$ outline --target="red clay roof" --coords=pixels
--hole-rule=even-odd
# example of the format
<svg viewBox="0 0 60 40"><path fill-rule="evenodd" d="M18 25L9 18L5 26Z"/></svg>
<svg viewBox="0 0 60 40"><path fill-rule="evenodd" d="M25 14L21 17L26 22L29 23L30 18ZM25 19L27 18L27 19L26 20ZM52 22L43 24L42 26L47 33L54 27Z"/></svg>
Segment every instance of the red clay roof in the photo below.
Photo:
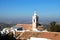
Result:
<svg viewBox="0 0 60 40"><path fill-rule="evenodd" d="M58 33L59 32L54 33L56 32L24 32L19 39L22 38L26 39L25 38L35 37L42 38L46 38L54 40L60 40L60 32Z"/></svg>
<svg viewBox="0 0 60 40"><path fill-rule="evenodd" d="M25 30L32 30L32 24L18 24L15 26L20 27L21 27ZM38 27L37 29L39 30L43 30L43 27L39 26Z"/></svg>
<svg viewBox="0 0 60 40"><path fill-rule="evenodd" d="M42 38L46 38L54 40L60 40L60 32L24 32L18 39L22 38L26 39L24 38L36 37ZM19 27L17 26L23 27L24 30L32 30L32 24L18 24L15 26ZM22 32L16 32L16 37L18 37L21 33Z"/></svg>
<svg viewBox="0 0 60 40"><path fill-rule="evenodd" d="M24 30L32 30L32 24L19 24L15 25L18 26L23 27Z"/></svg>

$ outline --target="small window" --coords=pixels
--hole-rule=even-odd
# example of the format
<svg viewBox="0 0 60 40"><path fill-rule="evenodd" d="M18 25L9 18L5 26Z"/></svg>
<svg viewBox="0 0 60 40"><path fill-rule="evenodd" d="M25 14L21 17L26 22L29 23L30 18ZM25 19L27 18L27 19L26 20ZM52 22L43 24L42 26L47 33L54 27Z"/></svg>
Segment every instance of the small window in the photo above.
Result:
<svg viewBox="0 0 60 40"><path fill-rule="evenodd" d="M18 28L17 30L24 30L22 28Z"/></svg>
<svg viewBox="0 0 60 40"><path fill-rule="evenodd" d="M35 18L34 21L35 23Z"/></svg>

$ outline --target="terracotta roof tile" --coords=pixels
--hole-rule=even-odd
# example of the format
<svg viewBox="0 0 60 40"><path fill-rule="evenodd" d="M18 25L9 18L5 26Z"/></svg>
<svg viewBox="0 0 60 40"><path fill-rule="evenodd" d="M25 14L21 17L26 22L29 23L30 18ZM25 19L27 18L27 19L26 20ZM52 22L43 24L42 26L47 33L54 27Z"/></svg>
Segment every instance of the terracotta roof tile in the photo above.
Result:
<svg viewBox="0 0 60 40"><path fill-rule="evenodd" d="M26 39L32 37L44 38L46 38L54 40L60 40L60 33L50 32L24 32L23 35L18 39L23 38L25 39L26 37Z"/></svg>
<svg viewBox="0 0 60 40"><path fill-rule="evenodd" d="M18 26L23 27L24 30L32 30L32 24L19 24L15 25Z"/></svg>

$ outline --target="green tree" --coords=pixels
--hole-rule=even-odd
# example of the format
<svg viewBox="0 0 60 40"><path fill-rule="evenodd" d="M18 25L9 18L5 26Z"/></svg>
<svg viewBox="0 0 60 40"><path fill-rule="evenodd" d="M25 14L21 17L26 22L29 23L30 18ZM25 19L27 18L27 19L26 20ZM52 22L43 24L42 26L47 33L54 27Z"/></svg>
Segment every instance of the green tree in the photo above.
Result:
<svg viewBox="0 0 60 40"><path fill-rule="evenodd" d="M54 31L53 32L55 31L56 22L54 21L50 23L50 31Z"/></svg>
<svg viewBox="0 0 60 40"><path fill-rule="evenodd" d="M50 23L51 26L55 26L56 24L56 22L54 21Z"/></svg>
<svg viewBox="0 0 60 40"><path fill-rule="evenodd" d="M60 25L58 23L57 25L55 21L53 21L52 23L51 21L49 28L46 30L53 32L60 32Z"/></svg>

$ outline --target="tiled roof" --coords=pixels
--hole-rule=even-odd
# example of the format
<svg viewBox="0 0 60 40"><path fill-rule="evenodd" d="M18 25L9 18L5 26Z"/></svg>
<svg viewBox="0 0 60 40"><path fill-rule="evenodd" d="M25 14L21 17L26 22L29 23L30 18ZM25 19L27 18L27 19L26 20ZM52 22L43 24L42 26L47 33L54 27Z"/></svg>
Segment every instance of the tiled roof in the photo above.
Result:
<svg viewBox="0 0 60 40"><path fill-rule="evenodd" d="M15 25L18 26L23 27L24 30L32 30L32 24L19 24Z"/></svg>
<svg viewBox="0 0 60 40"><path fill-rule="evenodd" d="M38 37L43 38L48 38L54 40L60 40L60 33L56 32L57 33L53 32L43 32L45 33L41 33Z"/></svg>
<svg viewBox="0 0 60 40"><path fill-rule="evenodd" d="M25 30L30 30L31 32L32 28L32 24L18 24L15 26L20 27L22 27L24 31ZM37 30L38 29L39 30L43 30L43 27L42 26L38 26Z"/></svg>
<svg viewBox="0 0 60 40"><path fill-rule="evenodd" d="M56 32L57 33L53 32L25 32L17 39L22 39L20 38L26 39L32 37L44 38L46 38L54 40L60 40L60 33Z"/></svg>

